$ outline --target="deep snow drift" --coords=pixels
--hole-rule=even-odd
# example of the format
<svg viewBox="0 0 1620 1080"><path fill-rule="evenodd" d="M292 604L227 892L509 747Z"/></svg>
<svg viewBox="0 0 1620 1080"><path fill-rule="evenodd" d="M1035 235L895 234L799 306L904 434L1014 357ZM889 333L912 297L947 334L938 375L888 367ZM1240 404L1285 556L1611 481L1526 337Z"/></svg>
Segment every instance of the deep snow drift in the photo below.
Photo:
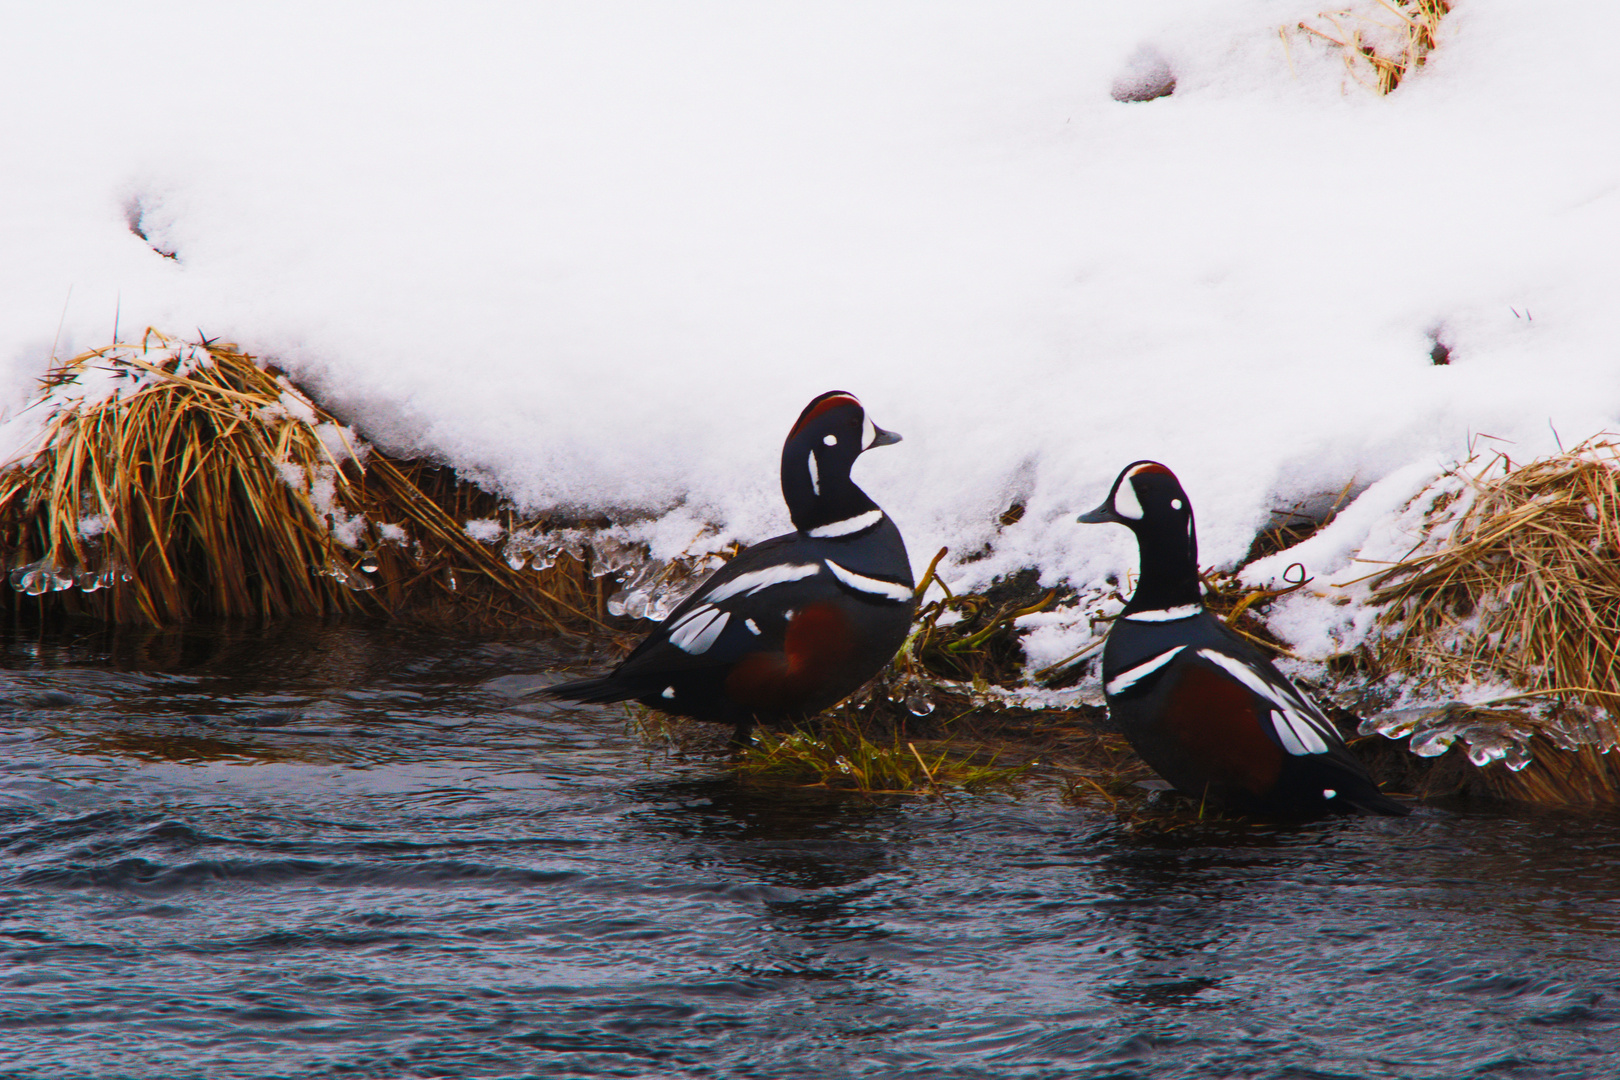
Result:
<svg viewBox="0 0 1620 1080"><path fill-rule="evenodd" d="M1125 532L1074 525L1128 460L1152 456L1175 468L1196 503L1204 562L1232 564L1273 509L1347 488L1367 493L1313 548L1311 572L1331 581L1416 489L1484 438L1524 459L1610 428L1619 408L1620 73L1609 55L1613 10L1592 0L1547 9L1503 0L1459 0L1427 65L1383 98L1351 78L1338 51L1293 28L1322 9L1310 0L1186 0L1149 5L726 4L358 5L51 4L11 13L1 48L0 172L0 387L9 416L0 444L22 446L32 421L18 410L49 360L155 328L224 337L288 369L391 450L431 452L530 508L610 508L632 518L660 557L785 529L775 470L782 436L806 400L827 388L851 389L906 442L863 459L855 475L902 526L917 565L950 544L947 580L971 586L1026 565L1090 590L1135 560ZM1139 104L1112 100L1110 86L1160 62L1175 74L1175 94ZM1069 651L1084 632L1053 625L1031 640L1037 665ZM1296 612L1290 625L1309 649L1334 648L1321 623ZM995 518L1016 501L1028 512L1002 530Z"/></svg>

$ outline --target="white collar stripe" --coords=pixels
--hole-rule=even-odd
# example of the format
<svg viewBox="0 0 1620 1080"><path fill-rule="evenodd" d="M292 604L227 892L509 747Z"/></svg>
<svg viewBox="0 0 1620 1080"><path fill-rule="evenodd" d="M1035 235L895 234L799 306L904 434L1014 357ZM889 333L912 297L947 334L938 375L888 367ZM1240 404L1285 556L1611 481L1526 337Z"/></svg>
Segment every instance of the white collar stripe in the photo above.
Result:
<svg viewBox="0 0 1620 1080"><path fill-rule="evenodd" d="M743 574L717 587L704 598L707 602L716 603L740 594L750 595L772 586L813 576L820 573L820 563L805 564L783 564Z"/></svg>
<svg viewBox="0 0 1620 1080"><path fill-rule="evenodd" d="M912 586L869 577L850 571L829 559L826 564L830 571L844 584L857 592L883 599L908 602L913 598L914 590Z"/></svg>
<svg viewBox="0 0 1620 1080"><path fill-rule="evenodd" d="M884 513L880 508L873 510L839 521L807 530L807 535L814 538L830 538L846 536L863 531L883 521Z"/></svg>
<svg viewBox="0 0 1620 1080"><path fill-rule="evenodd" d="M1142 679L1164 667L1187 646L1177 646L1121 673L1105 685L1105 693L1109 695L1117 695Z"/></svg>
<svg viewBox="0 0 1620 1080"><path fill-rule="evenodd" d="M1149 622L1161 622L1174 621L1199 615L1204 609L1201 602L1162 609L1139 611L1122 616L1126 621Z"/></svg>

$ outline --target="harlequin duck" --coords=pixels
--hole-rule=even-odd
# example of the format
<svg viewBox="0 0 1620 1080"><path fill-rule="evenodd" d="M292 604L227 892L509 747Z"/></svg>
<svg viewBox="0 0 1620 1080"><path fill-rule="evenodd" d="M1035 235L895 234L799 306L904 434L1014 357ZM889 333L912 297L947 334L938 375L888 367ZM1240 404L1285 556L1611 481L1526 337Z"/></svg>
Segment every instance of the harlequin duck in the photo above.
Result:
<svg viewBox="0 0 1620 1080"><path fill-rule="evenodd" d="M781 485L795 531L748 547L709 578L607 676L553 685L545 693L580 702L636 701L663 712L735 725L738 741L745 740L752 723L801 720L842 700L876 674L895 654L908 634L914 609L914 585L909 558L897 527L849 476L855 460L864 450L900 442L900 436L875 426L853 394L835 390L812 399L789 432L781 457Z"/></svg>
<svg viewBox="0 0 1620 1080"><path fill-rule="evenodd" d="M1110 713L1138 754L1171 785L1194 798L1208 797L1240 811L1273 818L1302 819L1337 813L1407 814L1410 810L1382 793L1358 760L1348 751L1332 723L1270 661L1203 606L1199 585L1194 517L1188 497L1173 472L1158 462L1137 461L1125 468L1100 506L1078 518L1081 523L1122 523L1135 533L1141 554L1138 587L1111 629L1103 654L1104 690Z"/></svg>

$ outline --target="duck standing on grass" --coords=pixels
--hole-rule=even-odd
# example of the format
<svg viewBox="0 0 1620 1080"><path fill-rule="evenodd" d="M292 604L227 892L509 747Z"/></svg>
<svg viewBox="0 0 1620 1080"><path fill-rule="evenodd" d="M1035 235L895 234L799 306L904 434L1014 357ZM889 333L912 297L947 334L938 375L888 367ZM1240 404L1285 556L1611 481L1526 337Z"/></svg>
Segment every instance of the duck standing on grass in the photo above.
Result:
<svg viewBox="0 0 1620 1080"><path fill-rule="evenodd" d="M833 705L860 687L892 659L909 631L915 604L911 564L898 528L849 477L856 458L867 449L900 442L900 436L874 426L853 394L831 391L812 400L791 429L781 455L781 487L796 531L748 547L714 574L608 675L543 688L551 696L581 702L637 701L661 712L734 725L738 742L744 742L754 722L797 722Z"/></svg>
<svg viewBox="0 0 1620 1080"><path fill-rule="evenodd" d="M1263 655L1204 607L1200 591L1194 518L1189 499L1174 474L1158 462L1137 461L1123 469L1102 505L1078 518L1081 523L1117 522L1131 529L1139 542L1140 570L1137 588L1111 629L1103 654L1104 691L1111 715L1137 753L1165 780L1194 799L1209 798L1243 812L1274 818L1305 819L1336 813L1407 814L1410 810L1382 793L1360 762L1348 751L1333 724Z"/></svg>

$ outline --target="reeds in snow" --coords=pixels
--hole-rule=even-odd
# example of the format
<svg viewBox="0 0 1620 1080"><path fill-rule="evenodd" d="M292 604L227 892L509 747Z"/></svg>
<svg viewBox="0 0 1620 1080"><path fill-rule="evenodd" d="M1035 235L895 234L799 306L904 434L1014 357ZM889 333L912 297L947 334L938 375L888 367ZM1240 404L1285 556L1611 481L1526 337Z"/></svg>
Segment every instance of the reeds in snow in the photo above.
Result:
<svg viewBox="0 0 1620 1080"><path fill-rule="evenodd" d="M1431 490L1423 537L1414 553L1371 578L1370 603L1384 607L1379 617L1385 633L1373 657L1378 666L1405 678L1426 697L1441 698L1483 686L1502 690L1475 708L1448 704L1449 712L1419 719L1413 740L1484 724L1515 766L1537 765L1513 783L1541 802L1592 801L1589 787L1606 791L1605 803L1620 799L1620 767L1609 766L1606 754L1620 739L1614 717L1620 714L1620 444L1598 438L1557 456L1519 466L1500 455L1474 471L1454 473ZM1504 706L1514 719L1504 728ZM1449 739L1425 752L1441 752ZM1492 754L1472 754L1478 764Z"/></svg>
<svg viewBox="0 0 1620 1080"><path fill-rule="evenodd" d="M1461 497L1444 501L1430 511L1430 526L1444 528L1444 542L1394 565L1372 579L1371 602L1385 606L1380 620L1392 631L1381 649L1380 662L1443 684L1511 680L1528 696L1564 697L1620 713L1620 445L1598 439L1561 455L1517 467L1500 456L1474 475L1461 474L1467 486Z"/></svg>
<svg viewBox="0 0 1620 1080"><path fill-rule="evenodd" d="M0 470L0 543L15 592L121 623L172 626L201 615L250 620L422 607L447 600L484 606L486 615L536 619L558 627L591 619L577 566L567 565L546 580L514 569L469 529L466 510L495 511L499 502L424 462L397 462L369 447L275 370L222 342L183 343L149 330L140 341L87 352L51 371L31 409L36 425L31 442Z"/></svg>
<svg viewBox="0 0 1620 1080"><path fill-rule="evenodd" d="M1302 20L1297 27L1310 36L1339 49L1351 78L1384 94L1391 93L1412 70L1423 65L1429 53L1436 47L1439 22L1451 10L1450 0L1372 0L1338 10L1319 13L1313 20Z"/></svg>

